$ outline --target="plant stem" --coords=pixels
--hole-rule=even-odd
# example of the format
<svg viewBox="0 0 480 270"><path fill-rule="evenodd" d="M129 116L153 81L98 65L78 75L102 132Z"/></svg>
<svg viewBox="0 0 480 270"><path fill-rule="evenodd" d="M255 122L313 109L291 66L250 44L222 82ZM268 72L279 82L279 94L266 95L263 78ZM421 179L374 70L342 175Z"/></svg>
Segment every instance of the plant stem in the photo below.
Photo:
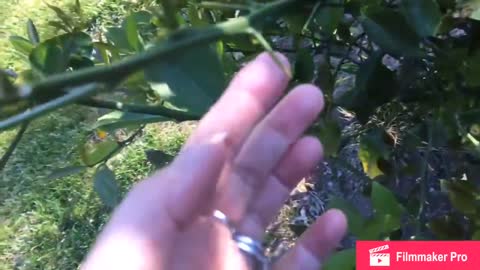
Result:
<svg viewBox="0 0 480 270"><path fill-rule="evenodd" d="M14 139L0 160L0 171L2 171L6 165L9 159L12 155L17 146L26 130L29 124L29 122L23 122L23 123L16 135Z"/></svg>
<svg viewBox="0 0 480 270"><path fill-rule="evenodd" d="M88 84L82 86L76 87L66 94L58 98L42 104L35 107L30 110L25 111L19 114L13 116L4 120L0 121L0 131L7 129L14 126L19 123L29 121L41 115L64 106L73 102L81 98L92 94L98 91L101 88L96 84Z"/></svg>
<svg viewBox="0 0 480 270"><path fill-rule="evenodd" d="M162 106L148 106L132 104L126 104L119 102L99 100L91 98L83 100L77 101L77 104L92 107L109 109L127 112L135 113L139 113L164 116L180 121L194 120L198 120L202 116L192 114L185 112L173 110Z"/></svg>
<svg viewBox="0 0 480 270"><path fill-rule="evenodd" d="M253 28L261 26L268 18L276 17L283 12L289 11L298 0L280 0L263 5L248 16L233 19L203 28L188 28L179 30L171 34L168 40L154 47L110 66L94 67L82 69L68 73L56 74L30 86L23 86L32 89L31 94L21 98L31 98L44 103L34 108L0 122L0 130L4 130L24 121L30 120L50 111L61 107L92 94L97 91L96 86L91 87L91 83L104 83L108 85L118 84L129 75L147 67L166 57L172 57L184 50L198 45L211 43L225 36L246 33ZM89 84L73 91L66 93L65 88L79 86Z"/></svg>
<svg viewBox="0 0 480 270"><path fill-rule="evenodd" d="M272 48L269 43L261 33L256 30L252 28L249 28L249 33L253 35L257 40L269 54L272 58L274 61L287 76L290 80L293 76L291 71L289 68L285 66L274 52Z"/></svg>
<svg viewBox="0 0 480 270"><path fill-rule="evenodd" d="M421 232L422 223L421 219L424 211L427 198L428 180L429 172L428 174L429 160L430 154L432 150L432 144L433 132L430 121L427 121L428 144L424 159L424 163L422 169L422 181L420 184L420 205L418 214L417 219L417 230L416 234L419 235Z"/></svg>
<svg viewBox="0 0 480 270"><path fill-rule="evenodd" d="M244 33L252 26L260 26L260 21L269 16L275 16L282 12L290 11L288 8L296 2L295 0L281 0L265 5L248 16L232 19L225 22L199 29L184 29L176 31L169 40L150 49L110 66L96 67L82 69L74 72L54 75L41 82L37 83L32 86L34 96L50 95L46 93L62 94L64 88L92 82L107 82L118 81L133 73L145 68L150 64L157 62L163 57L172 56L181 51L201 44L205 44L213 42L227 35L232 35Z"/></svg>
<svg viewBox="0 0 480 270"><path fill-rule="evenodd" d="M204 1L200 3L199 2L198 6L204 8L210 9L227 10L235 10L250 11L250 7L246 5L239 4L235 4L216 2L208 1Z"/></svg>

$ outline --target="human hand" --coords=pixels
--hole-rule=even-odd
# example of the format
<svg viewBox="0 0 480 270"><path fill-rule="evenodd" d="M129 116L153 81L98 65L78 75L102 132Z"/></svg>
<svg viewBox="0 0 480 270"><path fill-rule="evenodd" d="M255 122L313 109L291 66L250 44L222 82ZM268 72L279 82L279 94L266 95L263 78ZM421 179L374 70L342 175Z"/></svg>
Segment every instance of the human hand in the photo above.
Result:
<svg viewBox="0 0 480 270"><path fill-rule="evenodd" d="M238 232L254 239L262 239L266 227L272 220L299 180L318 164L322 156L322 146L316 138L302 135L308 126L315 120L323 107L323 97L321 91L313 85L299 85L278 102L288 83L288 78L268 54L263 53L241 70L235 77L223 95L200 122L198 127L171 165L136 185L113 214L81 268L85 270L107 269L124 270L182 269L245 270L250 269L251 260L238 249L228 227L212 217L213 210L217 209L226 214ZM347 228L345 216L339 210L330 210L320 217L300 238L296 245L272 265L273 270L318 270L343 237ZM287 66L289 61L283 56L278 55Z"/></svg>

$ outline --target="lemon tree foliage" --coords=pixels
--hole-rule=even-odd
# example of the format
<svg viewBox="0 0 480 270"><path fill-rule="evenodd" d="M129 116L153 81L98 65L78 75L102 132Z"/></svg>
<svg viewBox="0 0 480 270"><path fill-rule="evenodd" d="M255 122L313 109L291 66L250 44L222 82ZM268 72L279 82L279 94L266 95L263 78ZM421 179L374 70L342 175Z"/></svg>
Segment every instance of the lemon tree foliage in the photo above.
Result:
<svg viewBox="0 0 480 270"><path fill-rule="evenodd" d="M478 239L480 234L480 190L478 185L480 156L480 6L476 0L339 0L204 1L198 0L164 1L143 1L143 9L132 11L115 25L96 33L89 32L89 23L82 19L82 4L76 0L75 19L57 6L48 5L57 16L50 24L59 29L59 35L46 40L38 34L34 20L26 19L27 36L10 36L11 47L29 63L29 68L15 73L0 72L0 131L23 125L21 131L0 162L2 168L30 122L42 115L71 104L114 110L109 114L102 116L92 128L93 136L88 136L78 147L84 165L61 168L52 177L56 178L79 172L88 167L98 167L92 183L106 206L114 207L120 199L114 173L105 163L135 139L147 123L171 120L198 120L220 96L227 82L242 65L261 51L277 50L290 55L293 59L292 84L314 82L323 88L326 98L326 110L310 132L323 139L327 157L337 158L345 140L354 137L359 144L358 156L366 176L372 180L364 192L370 196L375 211L372 217L363 217L354 206L339 198L331 198L331 207L341 208L347 213L351 233L359 239L397 239L405 222L415 227L419 239L429 237L420 234L429 228L437 239ZM419 222L425 207L426 182L431 171L428 160L438 151L464 154L466 166L441 181L441 188L455 210L447 217L426 223ZM399 174L417 177L417 185L407 199L401 198L388 186ZM333 115L340 108L359 122L358 132L345 134ZM350 249L334 256L327 269L353 268L354 255ZM155 150L148 150L147 155L157 168L167 164L171 157ZM391 129L399 126L380 118L389 107L394 119L403 119L404 129ZM399 162L399 154L411 151L422 154L415 162ZM115 131L121 129L128 134L122 140L115 136ZM465 223L458 225L457 215L464 216ZM343 82L354 77L354 83L346 86Z"/></svg>

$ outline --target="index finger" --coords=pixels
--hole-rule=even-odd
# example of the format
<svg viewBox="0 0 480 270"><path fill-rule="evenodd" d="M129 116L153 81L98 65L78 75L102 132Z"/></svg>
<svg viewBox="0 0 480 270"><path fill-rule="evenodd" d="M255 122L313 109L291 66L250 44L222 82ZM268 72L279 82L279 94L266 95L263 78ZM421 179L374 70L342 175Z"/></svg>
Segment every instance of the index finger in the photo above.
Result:
<svg viewBox="0 0 480 270"><path fill-rule="evenodd" d="M203 118L200 122L198 127L187 142L186 146L202 142L209 138L214 134L224 132L228 133L228 145L230 153L236 153L247 136L253 128L266 114L273 106L282 95L288 84L289 78L268 53L262 53L238 72L222 96ZM290 69L290 66L286 57L280 54L276 54L282 63Z"/></svg>

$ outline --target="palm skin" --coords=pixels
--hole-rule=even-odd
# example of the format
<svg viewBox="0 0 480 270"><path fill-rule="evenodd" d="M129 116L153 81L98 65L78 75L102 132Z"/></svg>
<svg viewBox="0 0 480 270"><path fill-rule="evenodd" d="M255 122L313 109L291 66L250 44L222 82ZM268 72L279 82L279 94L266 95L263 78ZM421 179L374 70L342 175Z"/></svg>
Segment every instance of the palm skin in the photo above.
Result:
<svg viewBox="0 0 480 270"><path fill-rule="evenodd" d="M238 231L255 239L261 239L267 226L273 219L292 189L322 158L322 144L315 138L302 135L308 126L315 121L323 107L323 97L320 90L312 85L299 85L282 98L289 79L268 54L263 53L247 65L236 75L223 95L200 122L197 128L172 164L136 185L117 209L99 237L81 268L86 270L105 269L145 270L162 269L223 269L244 270L251 269L249 259L238 250L227 227L210 216L214 209L219 209L229 217ZM293 269L318 270L346 233L346 219L339 210L330 210L322 216L301 237L295 247L271 265L274 270ZM276 54L287 67L289 62L284 56Z"/></svg>

